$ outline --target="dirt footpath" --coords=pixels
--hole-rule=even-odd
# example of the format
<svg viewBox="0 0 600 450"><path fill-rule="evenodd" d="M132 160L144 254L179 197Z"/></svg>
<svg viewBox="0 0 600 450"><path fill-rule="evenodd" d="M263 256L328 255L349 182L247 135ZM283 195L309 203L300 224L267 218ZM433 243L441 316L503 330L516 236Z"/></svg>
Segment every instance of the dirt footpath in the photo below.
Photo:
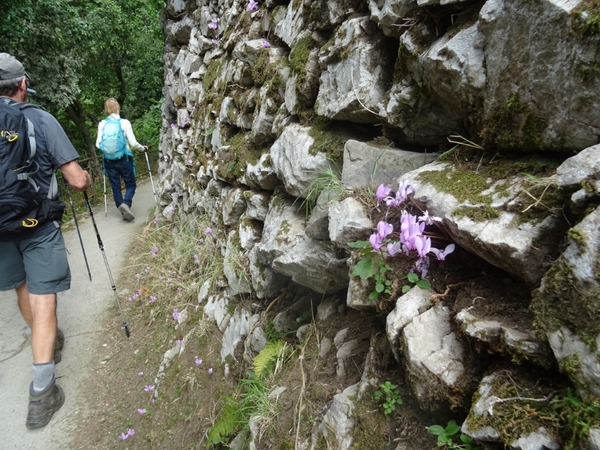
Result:
<svg viewBox="0 0 600 450"><path fill-rule="evenodd" d="M101 328L102 319L108 307L115 304L115 299L93 225L88 213L77 217L93 281L89 279L77 232L72 226L64 233L72 276L71 290L58 294L58 315L59 325L66 337L62 360L56 367L57 383L64 389L66 402L46 427L38 430L27 430L25 426L32 359L30 344L30 331L19 313L14 292L0 292L0 446L1 450L20 449L70 450L71 433L81 416L86 394L81 388L93 355L90 349L98 346L107 332ZM119 292L119 274L131 239L147 221L150 210L155 205L150 181L141 181L138 186L132 209L136 219L132 222L123 221L121 215L114 205L112 199L108 199L108 213L105 218L103 203L94 209L94 216L113 278ZM117 315L108 325L120 328L122 322L121 317Z"/></svg>

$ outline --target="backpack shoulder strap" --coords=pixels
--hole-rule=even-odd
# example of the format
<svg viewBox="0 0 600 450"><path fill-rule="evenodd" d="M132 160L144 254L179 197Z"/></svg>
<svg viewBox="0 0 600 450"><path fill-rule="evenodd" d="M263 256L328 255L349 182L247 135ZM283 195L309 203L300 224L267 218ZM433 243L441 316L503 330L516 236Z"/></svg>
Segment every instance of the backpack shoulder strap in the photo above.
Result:
<svg viewBox="0 0 600 450"><path fill-rule="evenodd" d="M25 116L27 122L28 128L28 137L30 145L30 158L33 159L36 153L37 147L36 148L35 131L34 126L31 120ZM27 108L37 108L37 106L30 103L16 103L15 105L22 111Z"/></svg>

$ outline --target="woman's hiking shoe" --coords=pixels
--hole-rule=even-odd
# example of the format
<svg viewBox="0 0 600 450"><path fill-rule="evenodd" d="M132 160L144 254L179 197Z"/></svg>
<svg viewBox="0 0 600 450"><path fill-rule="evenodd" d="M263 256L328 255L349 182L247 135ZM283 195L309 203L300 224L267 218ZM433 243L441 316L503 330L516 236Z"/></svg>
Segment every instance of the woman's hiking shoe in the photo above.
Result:
<svg viewBox="0 0 600 450"><path fill-rule="evenodd" d="M128 205L123 203L118 208L121 213L123 216L124 220L129 221L135 220L134 219L134 217Z"/></svg>
<svg viewBox="0 0 600 450"><path fill-rule="evenodd" d="M32 395L30 386L28 413L26 423L26 427L29 429L34 429L46 426L50 421L54 413L60 409L64 405L65 397L62 388L54 383L45 392L37 396Z"/></svg>
<svg viewBox="0 0 600 450"><path fill-rule="evenodd" d="M62 350L64 346L65 337L63 332L58 327L57 329L56 338L55 342L53 359L55 364L59 363L62 359L61 349Z"/></svg>

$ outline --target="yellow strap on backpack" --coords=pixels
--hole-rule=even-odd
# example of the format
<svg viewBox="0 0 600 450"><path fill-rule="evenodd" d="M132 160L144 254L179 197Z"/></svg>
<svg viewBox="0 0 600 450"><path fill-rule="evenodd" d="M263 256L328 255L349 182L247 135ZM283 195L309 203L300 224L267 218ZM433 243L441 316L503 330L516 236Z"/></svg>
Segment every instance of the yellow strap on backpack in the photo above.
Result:
<svg viewBox="0 0 600 450"><path fill-rule="evenodd" d="M26 228L32 228L38 225L38 220L33 218L26 218L26 219L22 221L22 226Z"/></svg>

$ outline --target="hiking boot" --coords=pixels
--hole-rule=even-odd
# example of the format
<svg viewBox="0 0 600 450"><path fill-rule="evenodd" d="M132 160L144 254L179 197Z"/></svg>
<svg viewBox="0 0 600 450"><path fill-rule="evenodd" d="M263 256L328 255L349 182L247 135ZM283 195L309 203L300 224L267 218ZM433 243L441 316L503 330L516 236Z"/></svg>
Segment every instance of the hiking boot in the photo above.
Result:
<svg viewBox="0 0 600 450"><path fill-rule="evenodd" d="M57 328L55 344L54 349L53 359L55 364L59 363L62 359L61 349L62 350L64 346L65 337L63 331L58 328Z"/></svg>
<svg viewBox="0 0 600 450"><path fill-rule="evenodd" d="M134 219L134 217L128 205L123 203L118 208L121 213L123 216L124 220L129 221L135 220Z"/></svg>
<svg viewBox="0 0 600 450"><path fill-rule="evenodd" d="M47 425L55 412L59 410L64 404L65 398L63 390L57 385L54 382L46 391L37 396L31 395L31 386L30 390L28 412L26 423L26 427L29 429L34 429L43 427Z"/></svg>

